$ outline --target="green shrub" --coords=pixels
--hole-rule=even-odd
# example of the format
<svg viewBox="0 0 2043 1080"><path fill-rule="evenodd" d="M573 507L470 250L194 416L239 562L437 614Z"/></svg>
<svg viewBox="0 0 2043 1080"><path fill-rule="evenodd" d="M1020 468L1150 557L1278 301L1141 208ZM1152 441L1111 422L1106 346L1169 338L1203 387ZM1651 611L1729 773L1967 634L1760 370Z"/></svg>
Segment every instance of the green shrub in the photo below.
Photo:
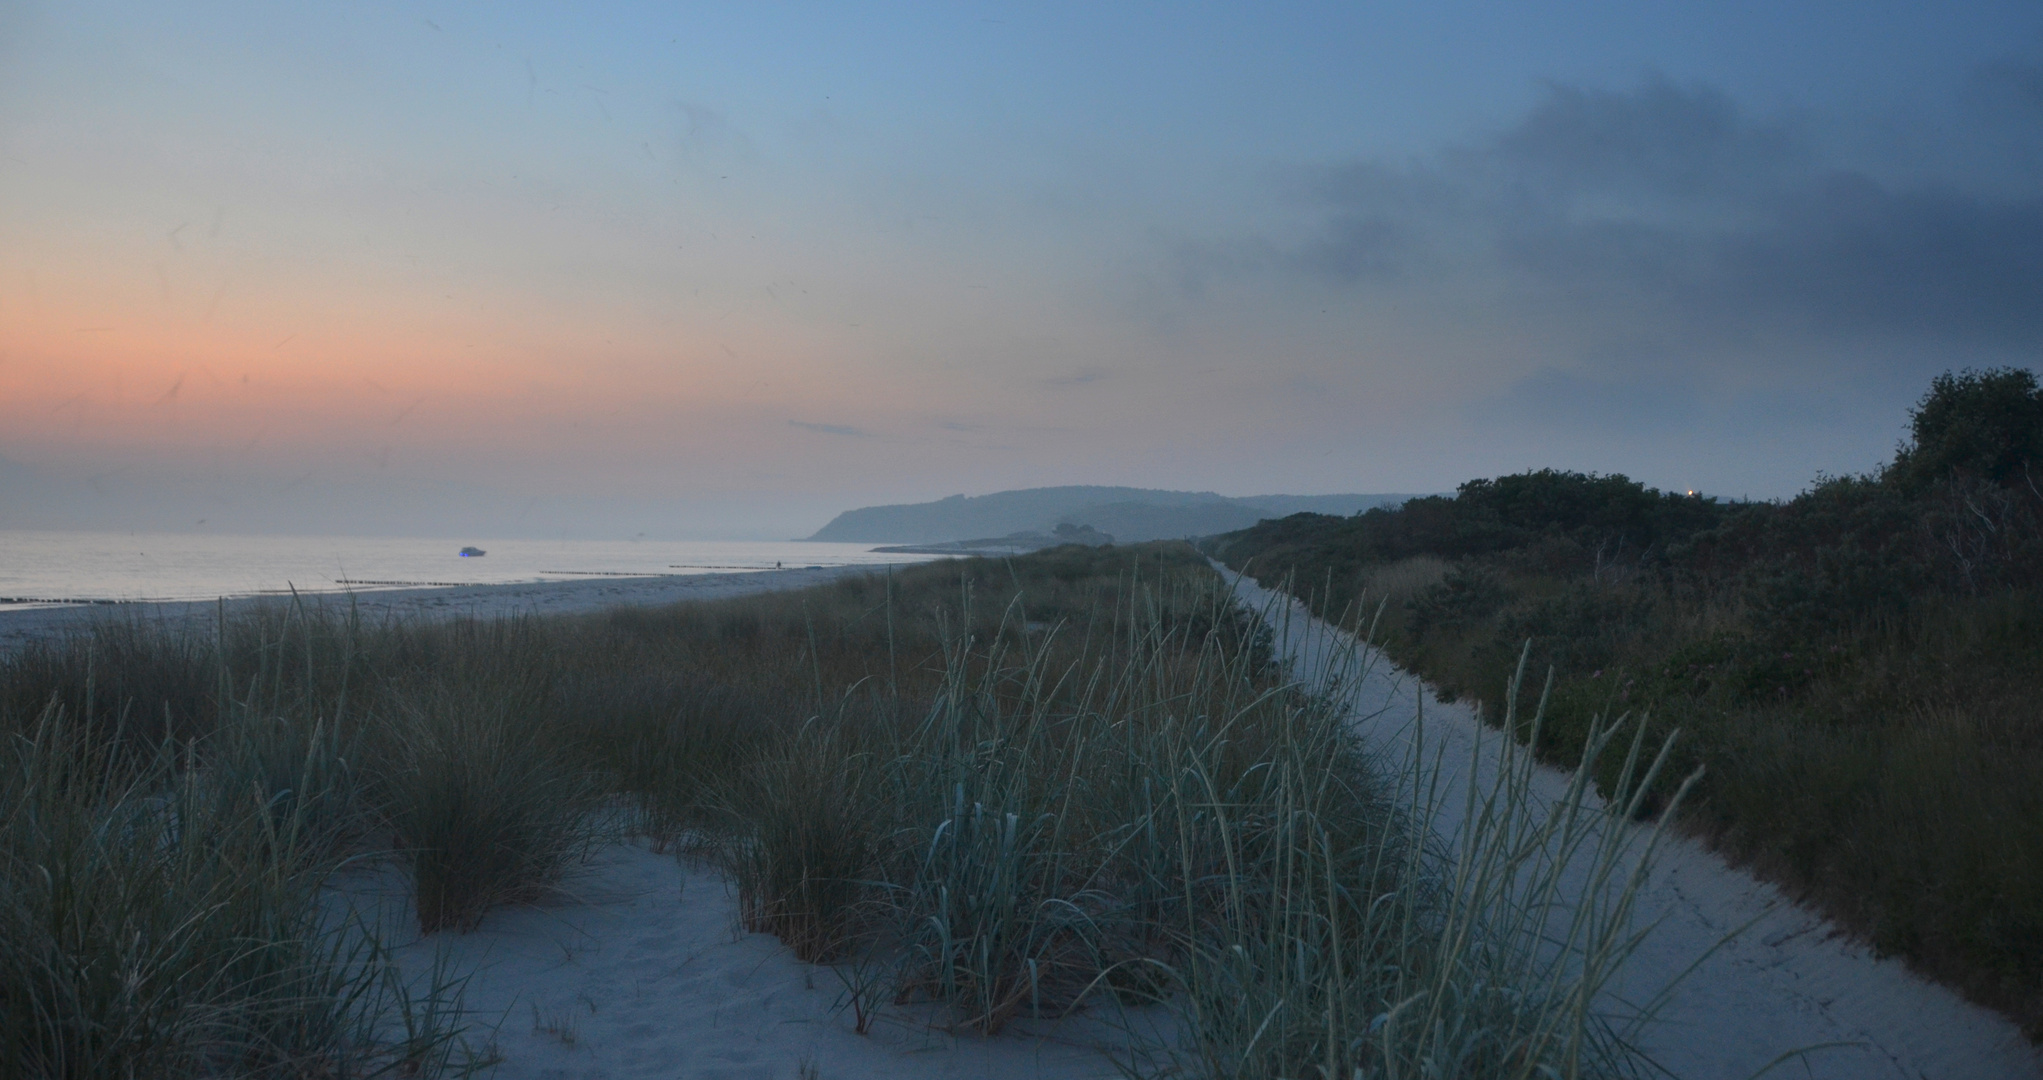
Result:
<svg viewBox="0 0 2043 1080"><path fill-rule="evenodd" d="M1946 373L1934 379L1930 390L1911 413L1911 442L1887 469L1888 478L1907 490L1919 492L1961 473L2000 485L2033 481L2033 463L2043 460L2043 393L2033 372L2013 367L1978 372Z"/></svg>
<svg viewBox="0 0 2043 1080"><path fill-rule="evenodd" d="M2043 965L2033 961L2043 902L2029 829L2043 772L2043 746L2031 673L2043 666L2043 626L2030 613L2043 608L2043 396L2027 370L1939 376L1914 412L1912 440L1876 475L1821 478L1792 501L1732 504L1655 492L1621 479L1544 471L1464 484L1458 494L1340 520L1301 515L1210 540L1209 550L1268 584L1306 583L1299 595L1326 617L1347 617L1392 568L1430 557L1446 567L1439 581L1386 612L1384 649L1450 698L1474 698L1496 722L1522 646L1560 676L1537 752L1558 764L1576 761L1603 713L1650 708L1656 735L1678 726L1691 733L1671 764L1708 766L1684 823L1875 942L2043 1034ZM1653 812L1672 794L1665 780L1639 803ZM1606 763L1596 777L1607 792L1617 776Z"/></svg>

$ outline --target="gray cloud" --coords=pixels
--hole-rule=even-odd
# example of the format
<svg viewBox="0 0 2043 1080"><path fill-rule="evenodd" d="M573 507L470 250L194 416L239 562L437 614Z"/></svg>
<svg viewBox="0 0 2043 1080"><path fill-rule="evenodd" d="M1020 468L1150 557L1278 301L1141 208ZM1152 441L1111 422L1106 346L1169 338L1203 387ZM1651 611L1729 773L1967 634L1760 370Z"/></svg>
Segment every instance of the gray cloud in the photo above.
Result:
<svg viewBox="0 0 2043 1080"><path fill-rule="evenodd" d="M1502 263L1533 282L1569 293L1587 308L1645 304L1679 318L1686 332L1746 332L1784 323L1848 336L1898 333L1956 344L2024 347L2043 342L2043 200L1995 201L1947 189L1892 190L1860 174L1837 173L1751 203L1752 223L1730 228L1575 217L1526 220L1499 228L1496 248Z"/></svg>
<svg viewBox="0 0 2043 1080"><path fill-rule="evenodd" d="M1981 65L1975 70L1970 88L1975 102L1990 111L2004 111L2032 123L2043 119L2043 65L2010 58L2004 58Z"/></svg>
<svg viewBox="0 0 2043 1080"><path fill-rule="evenodd" d="M870 433L859 428L847 425L823 423L815 423L791 420L787 423L792 427L812 432L838 436L863 438L870 437Z"/></svg>
<svg viewBox="0 0 2043 1080"><path fill-rule="evenodd" d="M1685 379L1598 379L1547 367L1511 385L1501 396L1477 401L1470 411L1479 422L1557 425L1594 432L1634 436L1650 436L1692 426L1699 416L1699 404L1694 385Z"/></svg>
<svg viewBox="0 0 2043 1080"><path fill-rule="evenodd" d="M1719 200L1774 182L1807 158L1803 138L1787 125L1750 122L1727 96L1709 87L1682 88L1662 79L1651 79L1630 93L1548 84L1544 99L1524 119L1485 146L1448 155L1464 168L1523 191L1543 191L1570 197L1610 192L1645 197Z"/></svg>
<svg viewBox="0 0 2043 1080"><path fill-rule="evenodd" d="M1552 85L1526 117L1495 136L1401 167L1361 161L1317 169L1291 184L1290 195L1306 213L1308 229L1288 239L1249 238L1182 248L1178 278L1191 292L1273 271L1338 288L1415 287L1455 300L1502 287L1512 302L1573 327L1585 344L1613 325L1632 335L1643 325L1692 346L1753 348L1816 336L1833 345L1899 337L1930 345L1993 351L2030 350L2043 340L2043 185L2013 196L1968 190L1961 175L1938 184L1898 183L1825 162L1805 124L1754 118L1718 90L1655 79L1623 92ZM2011 100L2043 102L2043 69L2010 63L1981 74ZM2043 147L2043 125L2031 125L2030 138Z"/></svg>
<svg viewBox="0 0 2043 1080"><path fill-rule="evenodd" d="M1303 271L1348 283L1396 278L1413 257L1418 243L1413 229L1385 212L1339 214L1327 224L1326 235L1300 246L1283 261Z"/></svg>

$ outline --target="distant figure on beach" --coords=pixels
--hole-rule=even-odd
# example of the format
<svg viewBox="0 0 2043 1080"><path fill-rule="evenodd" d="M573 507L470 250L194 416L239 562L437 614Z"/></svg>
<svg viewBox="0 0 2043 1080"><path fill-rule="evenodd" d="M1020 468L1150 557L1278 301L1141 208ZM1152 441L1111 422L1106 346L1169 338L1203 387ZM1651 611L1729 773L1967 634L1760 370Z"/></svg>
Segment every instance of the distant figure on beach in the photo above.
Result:
<svg viewBox="0 0 2043 1080"><path fill-rule="evenodd" d="M776 561L776 569L781 569L782 565L781 561Z"/></svg>

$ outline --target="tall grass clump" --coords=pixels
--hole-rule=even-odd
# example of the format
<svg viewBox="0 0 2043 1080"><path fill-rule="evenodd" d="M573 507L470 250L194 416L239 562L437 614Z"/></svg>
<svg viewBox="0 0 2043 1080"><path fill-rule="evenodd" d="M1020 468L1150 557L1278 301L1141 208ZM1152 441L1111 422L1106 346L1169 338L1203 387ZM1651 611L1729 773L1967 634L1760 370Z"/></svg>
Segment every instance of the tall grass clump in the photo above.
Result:
<svg viewBox="0 0 2043 1080"><path fill-rule="evenodd" d="M596 783L569 749L549 704L543 655L549 644L526 619L493 623L460 622L433 629L433 639L418 644L436 668L436 679L414 679L383 692L372 725L381 761L373 798L410 877L420 930L472 930L492 906L542 897L584 857L598 834Z"/></svg>
<svg viewBox="0 0 2043 1080"><path fill-rule="evenodd" d="M242 788L232 770L216 777L167 751L145 765L111 761L117 750L52 704L26 733L9 734L0 750L0 1075L43 1078L435 1074L448 1064L459 1034L445 1023L413 1024L413 1038L393 1038L398 1013L409 1012L391 994L411 989L390 967L376 942L353 924L335 922L319 904L319 890L335 865L298 808L281 807L256 787ZM417 998L445 1002L445 985Z"/></svg>
<svg viewBox="0 0 2043 1080"><path fill-rule="evenodd" d="M1149 1002L1179 1016L1177 1039L1143 1044L1129 1068L1222 1076L1623 1076L1633 1063L1599 993L1631 946L1628 831L1581 786L1551 807L1531 797L1524 760L1467 810L1476 823L1449 848L1432 839L1423 769L1398 772L1368 758L1351 727L1353 670L1324 682L1298 683L1270 658L1268 628L1235 605L1217 575L1189 560L1154 560L1048 611L1033 606L1023 559L985 576L924 625L917 699L894 699L868 682L763 750L758 770L729 788L726 856L753 929L779 933L807 957L852 960L854 1000L879 981L896 1002L929 1001L957 1028L992 1033L1017 1020ZM910 586L903 604L930 599Z"/></svg>
<svg viewBox="0 0 2043 1080"><path fill-rule="evenodd" d="M222 673L217 645L211 635L167 632L138 619L109 618L62 637L28 641L19 651L4 658L6 678L0 681L0 728L23 734L36 728L47 706L57 704L72 726L84 725L115 754L103 764L116 769L145 767L164 745L204 738L215 722Z"/></svg>
<svg viewBox="0 0 2043 1080"><path fill-rule="evenodd" d="M741 838L721 848L737 884L741 919L749 930L777 935L805 962L839 960L859 939L884 839L882 811L872 784L875 771L859 758L868 751L851 731L856 719L839 714L835 723L806 723L776 749L747 764L734 783L719 784L718 806Z"/></svg>
<svg viewBox="0 0 2043 1080"><path fill-rule="evenodd" d="M656 649L627 647L614 640L601 663L570 669L555 688L562 730L605 787L632 816L632 827L662 849L699 846L707 841L707 829L724 819L721 802L728 794L729 780L760 768L759 753L789 716L804 715L801 706L778 693L734 685L728 674L695 670Z"/></svg>
<svg viewBox="0 0 2043 1080"><path fill-rule="evenodd" d="M1643 727L1617 724L1602 727L1565 790L1549 801L1535 793L1533 757L1512 745L1471 747L1470 775L1490 774L1489 783L1471 782L1460 806L1446 806L1436 780L1443 762L1426 754L1422 720L1409 754L1399 763L1378 762L1377 816L1358 829L1326 801L1314 740L1302 741L1303 755L1279 765L1276 798L1264 813L1216 802L1207 826L1226 861L1227 873L1206 879L1218 894L1213 933L1185 955L1188 1010L1198 1073L1219 1077L1353 1076L1594 1077L1644 1074L1627 1041L1651 1018L1652 1004L1620 1015L1608 995L1611 981L1645 935L1631 917L1659 833L1639 835L1626 826L1637 802L1606 805L1590 789L1596 762L1629 727L1632 737L1618 767L1634 800L1666 763L1666 748L1646 762ZM1460 822L1449 835L1435 838L1425 823L1445 818Z"/></svg>
<svg viewBox="0 0 2043 1080"><path fill-rule="evenodd" d="M353 612L297 603L265 607L208 624L110 620L0 657L0 1076L435 1076L465 1060L458 976L442 969L409 979L328 885L348 863L378 858L387 834L370 796L389 765L365 726L367 693L400 667L390 662L400 627L364 627Z"/></svg>

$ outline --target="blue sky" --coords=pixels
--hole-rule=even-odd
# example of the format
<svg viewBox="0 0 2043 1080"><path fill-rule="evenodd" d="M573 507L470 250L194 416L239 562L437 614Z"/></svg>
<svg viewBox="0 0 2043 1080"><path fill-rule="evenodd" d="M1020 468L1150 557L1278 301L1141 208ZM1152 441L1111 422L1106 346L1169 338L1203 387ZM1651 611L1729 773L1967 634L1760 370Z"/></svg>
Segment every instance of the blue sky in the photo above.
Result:
<svg viewBox="0 0 2043 1080"><path fill-rule="evenodd" d="M1886 457L1931 375L1951 367L2037 363L2043 321L2043 9L2032 4L824 5L47 5L0 0L0 474L39 525L544 532L788 535L853 505L1056 483L1117 483L1238 493L1442 490L1470 477L1547 466L1623 472L1661 486L1770 498Z"/></svg>

